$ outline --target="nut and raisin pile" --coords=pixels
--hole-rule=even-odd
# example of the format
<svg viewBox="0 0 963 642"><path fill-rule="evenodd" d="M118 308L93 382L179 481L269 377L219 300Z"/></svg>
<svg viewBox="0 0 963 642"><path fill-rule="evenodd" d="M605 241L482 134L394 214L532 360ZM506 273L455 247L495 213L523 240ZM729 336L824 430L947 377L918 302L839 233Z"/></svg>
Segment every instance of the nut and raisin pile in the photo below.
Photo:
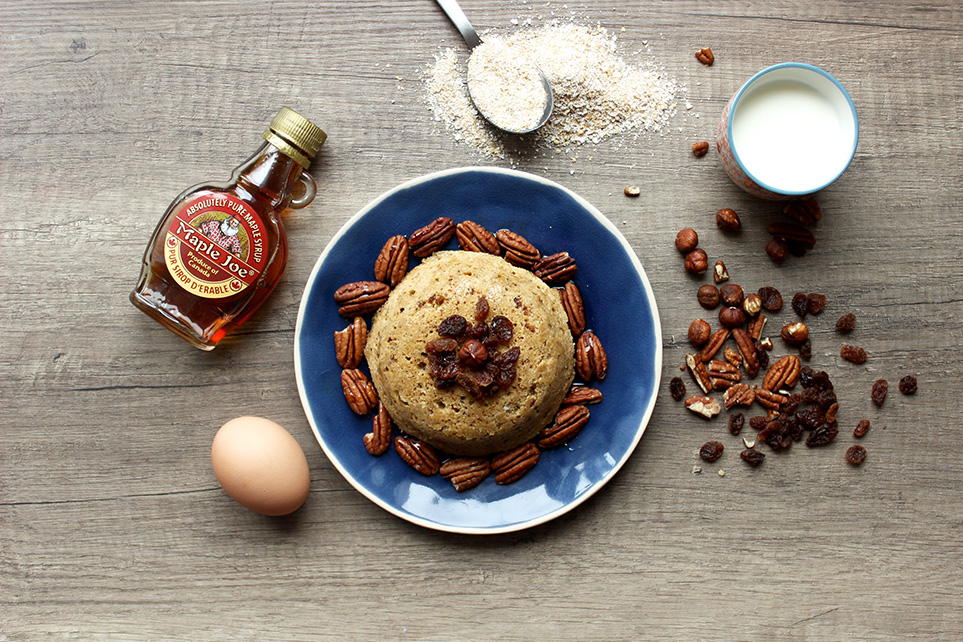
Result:
<svg viewBox="0 0 963 642"><path fill-rule="evenodd" d="M352 282L339 287L334 294L341 315L352 321L347 327L334 333L336 359L342 368L341 379L344 397L353 412L362 416L375 411L371 431L363 436L362 443L371 456L381 456L393 445L400 458L421 474L428 476L440 473L459 492L473 488L494 473L495 484L508 484L520 479L538 463L541 451L556 448L573 440L589 421L589 405L602 402L602 392L587 384L605 379L609 360L598 336L587 328L583 298L573 279L578 267L567 251L545 256L522 236L505 228L494 234L470 219L457 224L449 217L441 217L407 236L397 234L386 241L374 264L375 281ZM365 316L375 313L406 276L410 255L422 259L445 247L454 236L462 251L481 252L503 257L511 265L528 270L558 292L575 345L575 371L583 381L572 385L553 421L529 441L509 450L487 457L449 457L429 444L402 433L392 439L395 426L369 377L361 369L368 332ZM438 337L428 341L424 349L428 362L428 373L439 390L460 386L476 399L492 396L515 383L520 352L517 346L501 351L514 337L514 323L502 314L490 318L489 303L483 296L476 302L472 321L458 314L447 317L437 327Z"/></svg>
<svg viewBox="0 0 963 642"><path fill-rule="evenodd" d="M669 393L693 412L708 419L735 408L759 406L763 414L752 416L747 423L757 432L754 439L743 437L745 448L739 455L752 468L761 464L766 454L755 447L758 442L764 443L773 451L782 451L801 441L811 448L832 444L839 432L839 405L829 374L802 364L812 358L812 343L807 318L820 316L828 302L824 294L796 292L789 303L797 319L783 325L778 332L786 354L770 359L775 343L763 333L770 316L784 308L784 299L778 290L767 285L748 295L742 287L731 282L727 266L719 259L712 270L714 284L699 286L696 299L704 310L718 310L718 329L703 318L694 319L688 330L688 340L696 351L685 356L685 367L702 393L686 397L686 384L679 376L669 380ZM781 262L791 255L801 257L816 244L814 235L802 225L810 225L822 219L822 211L812 196L790 202L783 212L802 224L784 222L769 224L768 231L772 238L765 250L774 261ZM709 271L709 255L699 247L698 232L686 227L677 234L675 246L685 257L684 270L697 276ZM726 233L741 229L741 222L736 212L726 208L716 213L716 225ZM864 364L869 358L864 348L847 344L840 346L840 356L853 364ZM705 462L718 461L725 447L718 441L708 441L699 452ZM856 327L856 316L851 311L839 317L834 326L838 334L848 334ZM741 411L728 414L728 432L739 435L747 421ZM856 444L846 452L846 460L856 467L864 462L867 449ZM871 398L878 407L885 401L888 385L884 379L872 385ZM906 376L899 382L902 394L913 394L918 387L914 376ZM853 431L854 438L862 438L869 431L870 420L862 419ZM762 373L761 383L746 383ZM722 399L711 396L722 391ZM730 338L736 347L726 345Z"/></svg>
<svg viewBox="0 0 963 642"><path fill-rule="evenodd" d="M461 315L451 315L440 323L437 330L439 337L426 342L425 351L428 356L430 372L439 390L459 385L474 397L494 396L499 390L509 387L517 376L517 364L520 354L519 347L513 347L502 353L497 350L497 346L509 343L514 335L514 325L507 317L498 314L487 324L490 309L486 297L480 297L476 305L473 324Z"/></svg>

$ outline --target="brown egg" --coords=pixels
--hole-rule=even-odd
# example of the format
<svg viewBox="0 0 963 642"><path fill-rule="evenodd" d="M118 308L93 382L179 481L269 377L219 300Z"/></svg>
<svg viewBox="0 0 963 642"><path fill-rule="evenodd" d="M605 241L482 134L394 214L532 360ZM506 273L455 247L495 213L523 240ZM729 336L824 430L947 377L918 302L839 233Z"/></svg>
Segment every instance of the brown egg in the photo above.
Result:
<svg viewBox="0 0 963 642"><path fill-rule="evenodd" d="M221 486L229 496L248 509L266 515L275 516L286 515L298 509L307 497L310 485L309 467L303 451L292 435L275 422L263 418L247 416L231 420L220 428L212 442L211 461L214 472Z"/></svg>

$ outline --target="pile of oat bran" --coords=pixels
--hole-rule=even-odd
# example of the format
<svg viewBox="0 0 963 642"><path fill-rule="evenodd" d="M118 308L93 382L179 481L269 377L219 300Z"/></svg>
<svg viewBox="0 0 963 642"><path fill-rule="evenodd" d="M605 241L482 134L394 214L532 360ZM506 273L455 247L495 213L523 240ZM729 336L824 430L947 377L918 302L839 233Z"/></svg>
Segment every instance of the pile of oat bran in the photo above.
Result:
<svg viewBox="0 0 963 642"><path fill-rule="evenodd" d="M533 134L528 135L536 147L550 148L557 151L600 141L629 130L659 132L675 112L677 87L675 80L648 66L632 66L619 55L615 36L603 28L553 20L542 27L519 31L504 37L518 54L531 57L549 79L555 94L555 108L549 123ZM492 127L479 116L471 103L465 81L467 70L453 49L448 49L438 55L425 74L426 101L434 116L456 140L490 158L506 158L514 153L506 143L506 135Z"/></svg>

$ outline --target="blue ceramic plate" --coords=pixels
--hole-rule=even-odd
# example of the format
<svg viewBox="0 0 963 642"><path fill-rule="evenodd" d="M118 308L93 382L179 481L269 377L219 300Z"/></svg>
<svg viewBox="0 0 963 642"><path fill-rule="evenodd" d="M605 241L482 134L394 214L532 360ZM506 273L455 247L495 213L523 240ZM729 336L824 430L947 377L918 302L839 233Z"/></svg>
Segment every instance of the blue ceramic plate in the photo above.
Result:
<svg viewBox="0 0 963 642"><path fill-rule="evenodd" d="M295 371L302 404L317 439L330 461L357 490L386 510L417 525L449 532L484 534L511 532L544 523L576 507L605 485L625 463L637 445L653 411L661 374L662 346L658 311L645 273L634 252L614 226L588 202L562 186L530 174L494 168L462 168L431 174L405 183L380 196L351 218L324 249L306 285L297 320L294 350ZM475 488L459 494L442 476L425 477L408 467L391 448L383 457L371 457L363 447L362 436L371 430L372 416L358 417L349 410L341 391L340 368L335 359L333 333L349 323L338 314L333 292L344 283L373 279L373 263L385 241L394 234L408 234L442 215L459 222L470 219L492 231L508 228L522 235L546 254L567 250L578 263L577 283L584 299L588 327L597 333L610 357L607 379L596 384L605 399L591 408L591 420L569 445L543 452L539 464L516 484L497 486L492 476ZM448 249L458 249L454 238Z"/></svg>

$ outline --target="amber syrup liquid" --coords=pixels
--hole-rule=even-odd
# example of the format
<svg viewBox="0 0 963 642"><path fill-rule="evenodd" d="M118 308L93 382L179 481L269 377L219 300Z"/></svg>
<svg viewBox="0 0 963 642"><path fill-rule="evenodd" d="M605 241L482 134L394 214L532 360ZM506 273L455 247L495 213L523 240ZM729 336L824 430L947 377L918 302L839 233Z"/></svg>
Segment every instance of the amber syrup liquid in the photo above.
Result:
<svg viewBox="0 0 963 642"><path fill-rule="evenodd" d="M302 170L299 164L266 142L253 156L235 170L232 182L226 186L202 185L191 188L179 196L171 205L155 230L145 254L139 282L129 297L132 303L162 325L200 349L211 350L226 336L247 320L268 297L279 281L285 267L288 253L287 236L279 215L290 203L292 189L298 185ZM164 243L171 220L186 200L207 195L230 195L250 205L266 225L268 262L256 282L237 294L217 299L197 296L182 288L171 275L164 258Z"/></svg>

